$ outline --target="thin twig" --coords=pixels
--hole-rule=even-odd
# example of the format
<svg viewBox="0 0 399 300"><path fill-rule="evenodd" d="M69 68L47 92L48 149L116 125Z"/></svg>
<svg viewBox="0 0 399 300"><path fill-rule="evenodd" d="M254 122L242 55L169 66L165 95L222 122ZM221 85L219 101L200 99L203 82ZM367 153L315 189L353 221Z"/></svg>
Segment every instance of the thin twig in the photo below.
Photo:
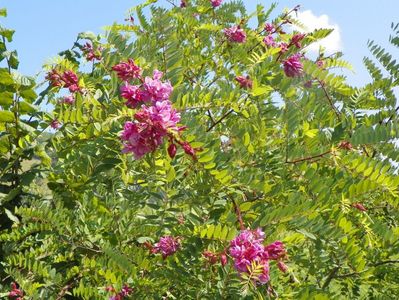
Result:
<svg viewBox="0 0 399 300"><path fill-rule="evenodd" d="M340 120L341 118L340 114L334 105L332 100L327 91L324 85L324 83L319 80L317 80L319 83L329 103L331 107L335 113L338 119Z"/></svg>
<svg viewBox="0 0 399 300"><path fill-rule="evenodd" d="M311 160L322 157L326 155L331 153L331 150L329 150L327 151L317 155L303 158L292 160L294 161L286 161L286 163L290 163L295 164L299 162Z"/></svg>
<svg viewBox="0 0 399 300"><path fill-rule="evenodd" d="M211 131L214 127L220 123L233 112L235 111L232 109L230 110L224 114L221 118L212 124L206 131L207 132Z"/></svg>
<svg viewBox="0 0 399 300"><path fill-rule="evenodd" d="M237 217L237 220L240 226L240 230L244 230L245 228L242 218L242 217L240 209L233 198L231 198L231 200L233 204L234 210Z"/></svg>

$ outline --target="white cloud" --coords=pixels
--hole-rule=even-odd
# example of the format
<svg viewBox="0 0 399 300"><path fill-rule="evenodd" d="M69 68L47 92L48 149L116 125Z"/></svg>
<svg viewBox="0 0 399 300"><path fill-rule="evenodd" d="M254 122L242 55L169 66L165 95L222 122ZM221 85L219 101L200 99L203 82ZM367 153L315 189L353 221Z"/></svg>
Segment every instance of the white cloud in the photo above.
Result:
<svg viewBox="0 0 399 300"><path fill-rule="evenodd" d="M305 27L305 32L310 32L316 29L325 28L330 28L335 30L331 33L325 38L316 43L314 43L308 47L307 46L308 51L318 52L320 46L323 46L326 50L326 52L330 54L334 52L341 51L343 47L341 38L340 29L338 25L331 22L329 16L324 14L319 16L314 15L311 10L307 10L298 12L298 19ZM301 31L298 27L297 30Z"/></svg>

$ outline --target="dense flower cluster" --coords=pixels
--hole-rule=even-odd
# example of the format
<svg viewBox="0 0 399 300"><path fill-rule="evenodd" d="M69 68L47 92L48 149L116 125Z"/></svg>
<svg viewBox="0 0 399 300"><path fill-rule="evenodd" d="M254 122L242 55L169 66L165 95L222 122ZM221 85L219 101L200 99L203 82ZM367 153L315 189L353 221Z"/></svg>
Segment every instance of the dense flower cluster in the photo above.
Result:
<svg viewBox="0 0 399 300"><path fill-rule="evenodd" d="M126 62L121 62L118 64L112 67L112 70L116 72L118 77L123 81L127 81L138 78L141 76L142 70L139 66L136 65L133 59L128 59L128 61Z"/></svg>
<svg viewBox="0 0 399 300"><path fill-rule="evenodd" d="M301 55L299 54L294 54L283 61L284 71L287 77L298 77L302 75L303 69L303 65L301 61L300 62Z"/></svg>
<svg viewBox="0 0 399 300"><path fill-rule="evenodd" d="M172 255L179 250L181 246L178 238L175 238L171 236L164 236L162 237L161 237L158 243L156 243L152 249L152 253L161 253L164 259L169 256Z"/></svg>
<svg viewBox="0 0 399 300"><path fill-rule="evenodd" d="M141 108L134 114L134 120L125 123L121 136L123 143L123 153L133 153L135 159L139 159L146 154L155 151L163 142L165 138L169 139L170 144L168 148L168 154L172 158L176 155L177 149L176 143L180 145L184 152L195 158L195 150L187 142L180 140L180 133L186 127L179 127L180 115L173 107L169 99L172 92L173 88L169 81L162 81L163 73L158 70L154 70L152 77L147 76L143 78L141 68L135 64L130 58L127 62L122 62L116 65L112 68L120 79L124 81L123 85L120 88L120 94L122 98L126 99L126 105L130 108ZM131 84L132 80L136 80L140 83L137 85Z"/></svg>
<svg viewBox="0 0 399 300"><path fill-rule="evenodd" d="M171 132L178 132L179 130L177 124L180 120L180 114L173 109L169 101L157 101L153 106L147 106L143 105L141 109L135 115L135 122L126 122L121 136L124 143L124 147L123 152L133 152L135 157L137 160L147 153L154 151L163 142L163 138Z"/></svg>
<svg viewBox="0 0 399 300"><path fill-rule="evenodd" d="M86 44L82 46L82 52L83 52L85 56L87 61L101 60L101 47L97 49L94 49L93 45L91 43L87 42Z"/></svg>
<svg viewBox="0 0 399 300"><path fill-rule="evenodd" d="M246 34L244 30L239 27L241 26L232 26L234 27L224 29L224 33L227 38L230 42L243 43L246 41Z"/></svg>
<svg viewBox="0 0 399 300"><path fill-rule="evenodd" d="M211 3L213 7L217 7L220 6L223 1L224 0L210 0Z"/></svg>
<svg viewBox="0 0 399 300"><path fill-rule="evenodd" d="M55 69L53 69L47 74L46 79L50 81L51 86L56 87L61 87L68 88L71 93L81 92L81 88L79 86L79 81L77 75L73 71L69 70L66 71L61 74Z"/></svg>
<svg viewBox="0 0 399 300"><path fill-rule="evenodd" d="M271 47L276 47L277 44L274 39L272 35L266 35L268 36L264 37L263 41L266 46Z"/></svg>
<svg viewBox="0 0 399 300"><path fill-rule="evenodd" d="M14 300L20 300L24 299L24 294L22 290L18 288L17 284L14 282L12 283L11 284L11 290L8 294L8 298Z"/></svg>
<svg viewBox="0 0 399 300"><path fill-rule="evenodd" d="M269 260L276 260L280 261L287 255L283 245L279 240L267 246L263 245L265 236L264 232L259 229L255 230L242 230L237 237L230 242L230 254L234 259L234 266L239 273L251 273L253 263L262 270L261 274L257 276L254 280L262 284L263 284L269 281ZM282 269L284 268L280 263Z"/></svg>
<svg viewBox="0 0 399 300"><path fill-rule="evenodd" d="M116 292L115 288L111 286L107 287L106 286L106 291L114 293L114 295L109 297L109 300L120 300L124 299L129 296L133 293L133 289L127 285L125 284L119 292Z"/></svg>

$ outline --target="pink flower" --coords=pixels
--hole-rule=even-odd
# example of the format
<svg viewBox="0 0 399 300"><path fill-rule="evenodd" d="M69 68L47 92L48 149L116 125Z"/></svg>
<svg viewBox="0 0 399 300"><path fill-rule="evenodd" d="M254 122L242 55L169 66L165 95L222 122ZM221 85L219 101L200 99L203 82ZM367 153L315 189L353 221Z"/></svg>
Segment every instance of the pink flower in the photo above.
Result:
<svg viewBox="0 0 399 300"><path fill-rule="evenodd" d="M280 241L276 241L271 244L265 247L265 254L268 258L269 259L276 260L282 258L286 255L286 252L284 248L284 244Z"/></svg>
<svg viewBox="0 0 399 300"><path fill-rule="evenodd" d="M164 236L160 238L159 242L154 245L154 253L161 253L164 259L178 251L180 248L180 243L178 239L171 236Z"/></svg>
<svg viewBox="0 0 399 300"><path fill-rule="evenodd" d="M252 264L255 263L262 267L262 274L256 279L261 283L266 283L269 279L269 267L268 258L265 254L265 249L263 245L264 238L264 234L262 230L258 229L254 230L242 230L239 235L230 242L230 254L234 259L234 265L237 271L240 272L251 273Z"/></svg>
<svg viewBox="0 0 399 300"><path fill-rule="evenodd" d="M54 129L57 129L61 127L61 126L60 122L56 119L55 119L50 122L50 126Z"/></svg>
<svg viewBox="0 0 399 300"><path fill-rule="evenodd" d="M122 151L124 153L130 152L134 154L135 159L139 159L146 154L152 152L156 150L158 146L162 144L162 135L160 135L149 125L144 123L140 123L126 122L121 137L124 142L124 147Z"/></svg>
<svg viewBox="0 0 399 300"><path fill-rule="evenodd" d="M223 0L210 0L211 3L213 7L217 7L220 6Z"/></svg>
<svg viewBox="0 0 399 300"><path fill-rule="evenodd" d="M10 299L21 300L24 298L24 294L22 290L20 290L15 282L11 283L11 290L8 294L8 298Z"/></svg>
<svg viewBox="0 0 399 300"><path fill-rule="evenodd" d="M303 66L300 60L301 55L299 54L295 54L288 58L283 62L284 70L286 76L291 77L298 77L302 75L303 70Z"/></svg>
<svg viewBox="0 0 399 300"><path fill-rule="evenodd" d="M80 89L77 74L70 70L66 70L61 77L61 78L63 82L63 87L68 88L71 93L74 93L80 91Z"/></svg>
<svg viewBox="0 0 399 300"><path fill-rule="evenodd" d="M283 42L279 44L281 54L282 53L284 53L288 51L288 44Z"/></svg>
<svg viewBox="0 0 399 300"><path fill-rule="evenodd" d="M239 84L241 88L248 89L248 88L251 89L253 83L249 76L237 76L235 79Z"/></svg>
<svg viewBox="0 0 399 300"><path fill-rule="evenodd" d="M143 92L140 88L139 86L130 85L126 81L125 84L120 87L120 89L121 97L127 100L126 105L131 108L136 108L139 104L143 102L143 96L144 98Z"/></svg>
<svg viewBox="0 0 399 300"><path fill-rule="evenodd" d="M322 60L318 60L317 59L316 64L319 68L323 68L324 66L324 62Z"/></svg>
<svg viewBox="0 0 399 300"><path fill-rule="evenodd" d="M232 42L243 43L246 41L246 34L244 30L239 27L241 26L234 26L230 28L225 28L224 31L225 36L229 39L228 40Z"/></svg>
<svg viewBox="0 0 399 300"><path fill-rule="evenodd" d="M171 131L175 132L179 131L177 124L180 120L180 114L175 111L169 101L160 101L149 107L143 105L140 111L135 114L135 122L126 122L121 137L124 142L124 146L123 153L132 152L137 160L147 153L155 151L163 142L163 138Z"/></svg>
<svg viewBox="0 0 399 300"><path fill-rule="evenodd" d="M142 71L140 67L135 64L133 59L128 59L128 61L126 62L121 62L118 64L112 67L112 70L116 72L118 77L122 80L124 81L128 81L136 78L140 78Z"/></svg>
<svg viewBox="0 0 399 300"><path fill-rule="evenodd" d="M269 33L273 33L275 29L274 25L270 23L266 23L264 27L265 31Z"/></svg>
<svg viewBox="0 0 399 300"><path fill-rule="evenodd" d="M155 70L153 74L153 78L147 77L145 79L143 87L144 87L143 97L145 101L151 101L156 102L154 101L168 100L172 91L173 91L173 87L171 86L170 82L164 82L160 81L163 75L162 71Z"/></svg>
<svg viewBox="0 0 399 300"><path fill-rule="evenodd" d="M66 96L65 95L61 101L61 103L67 104L70 105L74 104L75 100L75 96L73 94L69 94L71 95Z"/></svg>
<svg viewBox="0 0 399 300"><path fill-rule="evenodd" d="M301 45L301 41L304 39L305 35L306 34L295 34L291 39L291 44L296 46L299 50L302 46Z"/></svg>
<svg viewBox="0 0 399 300"><path fill-rule="evenodd" d="M98 50L94 50L93 45L88 42L82 47L82 51L86 56L87 61L100 60L101 60L101 55L100 51L103 49L101 48L96 49Z"/></svg>
<svg viewBox="0 0 399 300"><path fill-rule="evenodd" d="M48 72L45 78L47 80L49 80L51 86L54 87L59 87L63 85L63 83L61 79L61 75L59 74L57 70L53 69L49 72Z"/></svg>
<svg viewBox="0 0 399 300"><path fill-rule="evenodd" d="M273 36L271 35L266 36L263 40L264 44L269 47L275 47L276 45L276 41L275 43Z"/></svg>

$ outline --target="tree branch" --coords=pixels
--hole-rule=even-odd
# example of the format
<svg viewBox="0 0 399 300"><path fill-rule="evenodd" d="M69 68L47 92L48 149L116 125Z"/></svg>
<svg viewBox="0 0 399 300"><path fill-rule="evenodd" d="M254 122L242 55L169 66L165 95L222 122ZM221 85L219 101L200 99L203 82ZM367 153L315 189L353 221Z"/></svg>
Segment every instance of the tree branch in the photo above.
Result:
<svg viewBox="0 0 399 300"><path fill-rule="evenodd" d="M233 112L235 111L232 109L230 110L223 115L220 119L215 122L213 122L213 124L205 131L208 132L214 128L214 127L220 123Z"/></svg>
<svg viewBox="0 0 399 300"><path fill-rule="evenodd" d="M319 158L331 153L331 150L329 150L325 152L317 155L303 158L292 160L294 161L287 161L286 159L286 163L296 164L297 163L305 161L312 160L316 158Z"/></svg>

